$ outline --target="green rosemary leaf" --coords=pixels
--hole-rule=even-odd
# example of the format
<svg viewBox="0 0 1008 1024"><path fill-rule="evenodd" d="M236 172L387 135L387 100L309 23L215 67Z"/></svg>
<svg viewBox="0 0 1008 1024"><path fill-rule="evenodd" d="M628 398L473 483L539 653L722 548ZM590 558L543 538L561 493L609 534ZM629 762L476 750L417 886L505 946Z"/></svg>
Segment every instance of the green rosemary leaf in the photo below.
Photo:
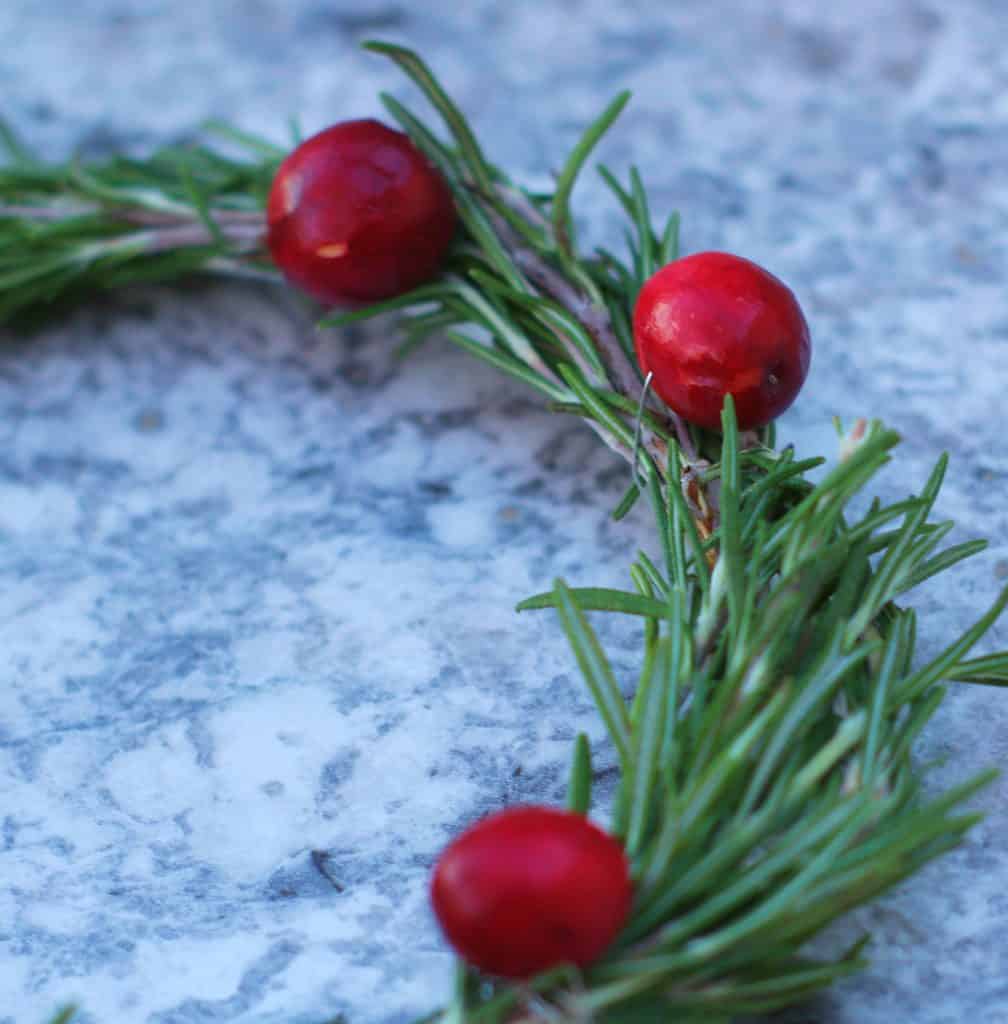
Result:
<svg viewBox="0 0 1008 1024"><path fill-rule="evenodd" d="M613 520L618 521L624 518L632 509L640 495L640 490L636 483L632 483L629 487L611 514Z"/></svg>
<svg viewBox="0 0 1008 1024"><path fill-rule="evenodd" d="M665 601L634 593L607 588L583 587L581 588L568 588L567 593L578 608L587 611L603 611L654 618L663 618L668 613ZM516 606L517 611L539 610L559 607L556 590L538 594L525 599Z"/></svg>
<svg viewBox="0 0 1008 1024"><path fill-rule="evenodd" d="M687 576L688 564L686 552L687 542L687 529L683 522L685 503L678 485L677 445L669 443L665 473L666 507L664 521L667 525L672 552L673 573L671 578L675 584L675 588L685 594L687 587ZM690 516L686 516L693 531L692 543L699 547L700 543L695 524ZM705 572L708 566L702 553L698 558ZM672 496L673 491L677 491L678 503Z"/></svg>
<svg viewBox="0 0 1008 1024"><path fill-rule="evenodd" d="M653 463L648 460L645 464L645 471L648 482L648 491L662 548L666 578L670 580L676 578L682 567L677 560L682 556L677 550L671 521L666 504L659 475ZM666 580L661 580L661 589L667 592L668 586Z"/></svg>
<svg viewBox="0 0 1008 1024"><path fill-rule="evenodd" d="M291 148L296 148L303 142L305 138L302 125L300 119L297 115L290 115L288 118L288 131Z"/></svg>
<svg viewBox="0 0 1008 1024"><path fill-rule="evenodd" d="M632 294L637 295L645 280L645 258L637 241L629 228L624 228L623 233L627 248L631 258L632 276L634 281Z"/></svg>
<svg viewBox="0 0 1008 1024"><path fill-rule="evenodd" d="M671 482L666 487L666 497L669 504L671 520L679 526L681 536L685 533L685 543L691 553L691 565L698 578L703 591L707 591L710 586L710 572L705 549L700 537L696 522L686 503L677 475L671 475L671 458L668 478Z"/></svg>
<svg viewBox="0 0 1008 1024"><path fill-rule="evenodd" d="M190 212L186 205L153 185L125 185L109 179L101 173L101 169L74 164L68 172L69 180L81 195L120 207L138 207L152 212L179 215L186 215Z"/></svg>
<svg viewBox="0 0 1008 1024"><path fill-rule="evenodd" d="M554 231L562 256L567 261L573 261L575 247L574 228L569 206L570 197L579 172L592 151L620 114L630 99L630 91L624 91L617 95L608 105L600 116L588 126L578 143L574 147L558 177L552 207L552 219Z"/></svg>
<svg viewBox="0 0 1008 1024"><path fill-rule="evenodd" d="M548 408L549 412L574 415L581 417L589 416L588 412L580 402L574 401L569 402L551 402Z"/></svg>
<svg viewBox="0 0 1008 1024"><path fill-rule="evenodd" d="M579 814L585 815L590 811L592 774L590 748L587 736L583 733L578 733L575 742L572 761L567 803L568 809Z"/></svg>
<svg viewBox="0 0 1008 1024"><path fill-rule="evenodd" d="M605 368L586 329L566 310L551 300L539 295L528 293L516 293L512 287L478 268L472 268L468 274L486 293L490 293L499 300L500 316L513 316L513 307L518 306L530 313L536 324L536 335L548 339L554 344L572 343L585 361L599 378L605 378ZM541 356L526 352L526 358L531 362L539 361ZM471 299L471 305L478 306L483 300L478 297ZM510 328L500 325L496 330L505 334Z"/></svg>
<svg viewBox="0 0 1008 1024"><path fill-rule="evenodd" d="M490 265L512 288L516 293L528 292L530 286L515 264L514 259L498 236L482 208L464 190L455 193L457 211L468 232L480 248L482 256Z"/></svg>
<svg viewBox="0 0 1008 1024"><path fill-rule="evenodd" d="M587 329L569 312L547 301L539 300L536 304L536 316L553 334L563 338L574 344L583 360L599 380L605 380L607 375L604 364Z"/></svg>
<svg viewBox="0 0 1008 1024"><path fill-rule="evenodd" d="M539 373L543 378L548 379L549 371L525 333L514 326L500 302L461 281L455 284L455 294L464 303L471 319L478 319L511 353L519 362Z"/></svg>
<svg viewBox="0 0 1008 1024"><path fill-rule="evenodd" d="M442 117L456 142L468 170L479 186L488 194L493 191L493 174L464 116L440 85L425 63L412 51L404 47L378 41L368 41L363 44L364 49L389 57L402 68L407 75L421 90Z"/></svg>
<svg viewBox="0 0 1008 1024"><path fill-rule="evenodd" d="M623 351L631 365L637 365L637 358L630 316L633 305L636 300L636 291L631 292L618 299L610 293L605 296L606 305L612 325Z"/></svg>
<svg viewBox="0 0 1008 1024"><path fill-rule="evenodd" d="M897 724L887 744L886 753L890 763L897 764L909 754L911 746L921 731L937 710L946 695L944 687L936 686L928 690L919 698L909 705L904 719Z"/></svg>
<svg viewBox="0 0 1008 1024"><path fill-rule="evenodd" d="M658 249L658 260L661 265L665 265L679 258L680 244L680 214L676 211L670 215L660 241ZM772 448L772 443L767 446Z"/></svg>
<svg viewBox="0 0 1008 1024"><path fill-rule="evenodd" d="M862 710L846 718L835 732L830 740L814 753L798 774L792 784L793 793L797 796L804 796L823 781L826 777L848 753L860 743L868 728L868 715Z"/></svg>
<svg viewBox="0 0 1008 1024"><path fill-rule="evenodd" d="M202 129L205 133L211 134L230 141L242 148L258 154L271 162L278 161L286 155L286 149L269 142L261 137L241 130L230 124L214 119L203 122Z"/></svg>
<svg viewBox="0 0 1008 1024"><path fill-rule="evenodd" d="M630 723L626 704L613 675L612 670L595 635L571 592L562 581L558 580L555 586L555 598L561 621L586 683L590 690L624 767L629 767Z"/></svg>
<svg viewBox="0 0 1008 1024"><path fill-rule="evenodd" d="M748 509L756 508L763 499L774 496L786 483L824 464L825 458L813 458L797 461L793 461L793 452L789 451L777 462L776 466L749 487L744 496L744 507ZM749 512L746 523L747 529L755 528L756 522L760 519L759 515ZM892 519L900 513L896 512Z"/></svg>
<svg viewBox="0 0 1008 1024"><path fill-rule="evenodd" d="M669 591L670 587L669 581L664 578L646 552L640 550L637 555L638 563L653 589L662 595L667 595Z"/></svg>
<svg viewBox="0 0 1008 1024"><path fill-rule="evenodd" d="M599 422L605 425L628 449L633 446L633 434L628 424L613 413L609 407L575 369L569 365L562 365L559 370L565 382L583 404Z"/></svg>
<svg viewBox="0 0 1008 1024"><path fill-rule="evenodd" d="M876 778L883 768L878 762L882 738L882 728L890 691L894 684L894 679L906 664L908 650L912 650L912 616L901 612L886 638L881 662L869 700L869 724L860 767L864 783L869 784Z"/></svg>
<svg viewBox="0 0 1008 1024"><path fill-rule="evenodd" d="M708 830L712 823L705 815L736 778L749 774L749 757L762 741L784 703L785 695L781 690L751 722L747 729L715 760L694 770L695 780L679 797L677 813L666 817L645 858L641 880L642 899L652 891L656 893L666 886L671 875L670 867L677 851L690 841L691 830L699 828Z"/></svg>
<svg viewBox="0 0 1008 1024"><path fill-rule="evenodd" d="M564 401L568 394L562 389L532 370L512 356L504 354L498 350L487 346L457 331L449 330L443 335L450 341L498 369L502 370L539 391L552 400Z"/></svg>
<svg viewBox="0 0 1008 1024"><path fill-rule="evenodd" d="M987 685L1002 686L1008 686L1008 652L959 661L952 668L948 670L947 677L950 681L965 682L974 682Z"/></svg>
<svg viewBox="0 0 1008 1024"><path fill-rule="evenodd" d="M78 1008L74 1005L67 1005L56 1013L49 1022L49 1024L69 1024L77 1014Z"/></svg>
<svg viewBox="0 0 1008 1024"><path fill-rule="evenodd" d="M607 1010L605 1014L606 1024L653 1024L657 1021L675 1020L675 1024L731 1024L731 1018L709 1013L694 1015L688 1011L671 1005L670 1001L658 996L627 1001Z"/></svg>
<svg viewBox="0 0 1008 1024"><path fill-rule="evenodd" d="M860 607L863 596L873 573L870 560L871 545L869 540L864 539L849 548L847 560L837 579L835 587L828 604L823 610L817 626L818 636L829 636L843 623L849 622ZM848 630L848 639L855 643L860 634Z"/></svg>
<svg viewBox="0 0 1008 1024"><path fill-rule="evenodd" d="M210 196L197 185L190 167L186 162L179 162L179 177L197 216L221 251L227 248L227 242L221 228L211 214L210 209Z"/></svg>
<svg viewBox="0 0 1008 1024"><path fill-rule="evenodd" d="M409 345L411 349L424 340L448 327L457 325L464 322L464 318L456 311L446 308L440 308L427 313L417 312L411 312L401 320L401 329L407 340L404 344Z"/></svg>
<svg viewBox="0 0 1008 1024"><path fill-rule="evenodd" d="M608 389L599 388L595 390L599 398L614 408L636 418L639 407L639 398L633 399ZM665 440L671 439L667 422L663 422L654 411L645 408L641 415L641 424Z"/></svg>
<svg viewBox="0 0 1008 1024"><path fill-rule="evenodd" d="M639 282L642 287L655 271L656 241L653 234L649 209L646 194L637 167L630 167L631 192L635 223L638 236L638 249L641 259Z"/></svg>
<svg viewBox="0 0 1008 1024"><path fill-rule="evenodd" d="M745 584L741 545L739 497L740 485L738 434L733 398L729 395L725 400L722 412L722 439L720 507L721 521L719 538L720 542L720 555L717 568L723 576L727 594L729 617L729 627L734 642L738 643L740 623L743 612L743 597Z"/></svg>
<svg viewBox="0 0 1008 1024"><path fill-rule="evenodd" d="M132 259L139 252L127 250L102 256L100 271L104 288L116 288L131 284L172 280L198 273L218 251L216 247L195 247L185 250L148 255L141 261Z"/></svg>
<svg viewBox="0 0 1008 1024"><path fill-rule="evenodd" d="M618 258L605 248L599 247L596 252L601 262L595 277L596 282L602 287L606 288L615 300L622 306L631 308L635 300L638 286L636 276L629 271Z"/></svg>
<svg viewBox="0 0 1008 1024"><path fill-rule="evenodd" d="M969 558L981 552L987 548L988 544L987 540L974 540L951 547L925 562L919 563L904 581L903 591L911 589L929 578L945 571L961 561Z"/></svg>
<svg viewBox="0 0 1008 1024"><path fill-rule="evenodd" d="M800 895L831 870L838 856L877 810L871 800L852 798L840 805L816 827L802 831L790 848L784 847L766 857L761 866L765 870L753 872L756 876L773 877L778 866L789 861L798 868L791 878L761 901L758 908L744 915L739 919L691 943L687 954L673 954L670 961L707 961L764 928L769 930L776 919L790 908ZM712 902L703 915L706 921L717 920L719 906L730 906L747 897L759 883L758 878L745 878ZM664 938L656 948L668 948L671 944ZM698 925L694 922L686 933L695 934Z"/></svg>
<svg viewBox="0 0 1008 1024"><path fill-rule="evenodd" d="M960 840L964 826L961 815L956 819L949 819L949 813L999 777L998 769L991 769L947 790L938 796L926 802L919 799L919 781L915 780L911 799L906 799L899 814L893 816L886 828L876 828L866 835L858 845L846 854L842 863L845 868L862 867L870 877L877 872L904 872L909 862L925 863L937 854L931 844L942 839L944 831L955 846Z"/></svg>
<svg viewBox="0 0 1008 1024"><path fill-rule="evenodd" d="M629 571L632 580L639 594L647 598L654 598L656 588L644 567L639 562L631 565ZM656 620L649 618L645 625L645 638L644 665L642 669L642 678L648 671L649 660L653 655L652 646L654 639ZM660 592L665 593L664 588Z"/></svg>
<svg viewBox="0 0 1008 1024"><path fill-rule="evenodd" d="M446 294L445 286L439 283L431 285L423 285L399 296L355 309L331 314L319 320L318 325L327 328L340 328L378 316L385 313L443 300Z"/></svg>
<svg viewBox="0 0 1008 1024"><path fill-rule="evenodd" d="M868 427L862 441L850 454L830 471L813 491L794 507L769 540L768 547L771 551L787 541L783 559L784 568L789 569L809 543L829 537L836 529L843 507L889 459L889 453L899 440L898 435L873 421Z"/></svg>
<svg viewBox="0 0 1008 1024"><path fill-rule="evenodd" d="M911 701L929 687L940 680L960 662L965 654L972 648L994 623L1008 604L1008 586L1000 594L988 612L956 641L951 644L941 653L909 677L891 699L890 706Z"/></svg>
<svg viewBox="0 0 1008 1024"><path fill-rule="evenodd" d="M877 568L862 601L858 614L853 618L849 627L849 635L861 634L883 605L905 589L904 582L909 576L912 564L907 555L918 536L937 496L947 465L947 456L943 455L938 461L922 494L920 504L912 514L908 513L903 524Z"/></svg>
<svg viewBox="0 0 1008 1024"><path fill-rule="evenodd" d="M720 842L711 845L705 856L698 857L678 871L666 870L657 887L645 895L638 893L632 918L617 946L618 951L626 948L676 917L679 908L690 903L697 904L726 877L730 876L761 842L772 833L778 815L775 809L769 808L736 822ZM614 970L606 973L622 973Z"/></svg>
<svg viewBox="0 0 1008 1024"><path fill-rule="evenodd" d="M632 784L628 789L629 804L627 811L626 849L630 856L636 856L647 837L647 831L656 816L655 795L664 731L668 691L664 683L668 673L669 646L667 641L659 644L655 656L644 672L635 702L635 715L633 721L631 755L633 766L631 774Z"/></svg>
<svg viewBox="0 0 1008 1024"><path fill-rule="evenodd" d="M455 155L444 146L424 124L390 94L383 92L378 95L381 102L417 147L449 181L458 181L462 175L461 166Z"/></svg>
<svg viewBox="0 0 1008 1024"><path fill-rule="evenodd" d="M816 714L833 695L850 672L864 661L877 645L869 644L842 656L839 643L834 643L818 660L818 668L802 685L800 692L763 752L752 776L742 807L743 814L752 809L770 782L775 769L791 746L808 727L810 717Z"/></svg>
<svg viewBox="0 0 1008 1024"><path fill-rule="evenodd" d="M470 981L470 971L464 960L456 957L453 974L453 998L446 1017L446 1024L465 1024L468 1017L468 1012Z"/></svg>
<svg viewBox="0 0 1008 1024"><path fill-rule="evenodd" d="M909 556L910 563L915 566L923 562L955 527L955 523L950 520L937 523L924 522L919 528Z"/></svg>
<svg viewBox="0 0 1008 1024"><path fill-rule="evenodd" d="M627 217L632 221L635 217L636 212L632 197L622 186L607 166L600 164L596 169L606 184L612 191L620 203Z"/></svg>
<svg viewBox="0 0 1008 1024"><path fill-rule="evenodd" d="M783 975L771 981L748 984L739 981L730 994L717 990L708 998L702 991L692 996L678 997L677 1004L681 1003L685 1007L705 1007L714 1012L745 1013L749 1014L774 1012L785 1006L802 1001L827 984L837 982L865 966L868 961L863 960L853 962L841 969L831 964L808 970L793 977Z"/></svg>

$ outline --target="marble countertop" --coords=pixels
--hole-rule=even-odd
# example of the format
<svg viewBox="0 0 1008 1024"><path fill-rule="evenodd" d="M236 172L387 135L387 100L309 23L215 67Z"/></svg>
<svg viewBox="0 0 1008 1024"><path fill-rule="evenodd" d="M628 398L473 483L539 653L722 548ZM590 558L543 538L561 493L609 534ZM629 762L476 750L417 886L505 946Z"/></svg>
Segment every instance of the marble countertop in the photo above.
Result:
<svg viewBox="0 0 1008 1024"><path fill-rule="evenodd" d="M1 338L0 382L0 1024L41 1022L63 1001L78 1000L81 1024L137 1024L405 1022L445 997L451 965L426 906L426 878L435 853L465 823L510 801L559 799L573 734L600 730L551 616L514 616L514 602L560 575L575 583L622 585L633 551L652 542L646 510L617 525L607 516L626 484L626 469L576 424L541 411L533 396L437 341L399 363L387 325L321 334L291 294L239 285L146 291L91 305L32 340ZM685 249L729 248L768 266L796 289L811 324L816 352L807 388L780 428L804 452L833 452L831 416L881 415L906 438L879 491L886 497L919 488L940 449L954 455L938 513L958 520L954 539L988 536L990 550L918 595L924 651L934 651L990 604L1008 572L1004 390L1008 384L1008 68L1001 0L721 3L287 1L188 3L6 0L0 8L2 114L47 154L147 147L217 116L282 140L292 111L308 132L345 117L376 115L381 88L418 103L392 67L356 47L375 34L420 48L471 116L494 159L530 182L545 181L583 125L617 89L631 87L635 99L602 153L614 167L640 164L658 213L682 209ZM874 931L871 969L787 1019L842 1024L1008 1022L1008 780L997 781L975 802L988 814L961 849L839 928ZM921 757L944 759L933 784L946 786L1006 759L1008 698L1004 692L956 688L925 735ZM575 197L587 237L618 242L615 211L589 176ZM631 668L638 638L630 629L607 636L617 666ZM982 650L1008 646L1008 622L1000 623Z"/></svg>

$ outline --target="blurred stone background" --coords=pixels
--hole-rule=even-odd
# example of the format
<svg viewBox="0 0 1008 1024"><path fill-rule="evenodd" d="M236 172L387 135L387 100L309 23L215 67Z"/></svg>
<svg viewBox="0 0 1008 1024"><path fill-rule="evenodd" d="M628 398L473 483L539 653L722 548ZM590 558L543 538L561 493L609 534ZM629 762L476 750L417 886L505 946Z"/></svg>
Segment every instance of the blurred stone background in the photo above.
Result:
<svg viewBox="0 0 1008 1024"><path fill-rule="evenodd" d="M514 616L513 603L563 574L570 582L621 585L635 548L652 544L646 510L617 525L607 517L626 484L626 470L576 425L541 412L532 396L436 342L404 364L393 359L389 325L319 335L303 305L282 291L223 284L204 289L146 290L93 304L31 341L0 334L0 658L0 1023L41 1021L64 1000L79 1000L81 1024L234 1022L406 1022L446 996L451 964L426 907L425 878L438 849L463 825L506 802L560 798L573 734L600 731L551 616ZM937 513L960 523L951 540L988 536L990 550L915 596L926 654L981 614L1008 577L1006 239L1008 235L1008 24L1004 0L858 0L849 4L718 2L263 0L197 3L4 0L0 10L0 113L47 156L147 150L216 117L283 141L292 113L308 133L338 119L380 114L379 90L421 105L393 67L357 48L374 35L419 48L470 116L493 159L530 184L544 184L586 122L621 87L635 98L600 153L617 170L640 164L657 216L681 208L685 251L728 248L766 265L795 288L816 344L811 378L780 430L804 452L833 453L832 416L881 415L907 439L877 491L885 498L919 488L939 450L954 456ZM962 849L841 926L826 944L872 930L872 969L783 1020L841 1024L1008 1022L1008 783L1000 780L976 802L988 815ZM1008 693L955 688L920 747L938 788L1002 762L1008 749ZM575 193L585 239L619 245L618 215L591 173ZM640 637L610 629L613 660L629 674ZM1008 646L1008 623L999 624L981 650Z"/></svg>

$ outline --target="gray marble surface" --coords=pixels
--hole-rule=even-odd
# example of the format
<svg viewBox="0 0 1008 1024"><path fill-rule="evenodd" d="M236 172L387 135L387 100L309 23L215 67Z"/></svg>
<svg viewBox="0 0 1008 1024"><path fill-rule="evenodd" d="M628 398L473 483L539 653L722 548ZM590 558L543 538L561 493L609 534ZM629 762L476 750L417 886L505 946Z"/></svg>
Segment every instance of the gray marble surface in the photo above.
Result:
<svg viewBox="0 0 1008 1024"><path fill-rule="evenodd" d="M425 882L435 853L462 824L509 801L558 799L573 734L600 732L552 618L513 615L514 601L554 579L620 585L634 549L653 544L645 510L620 525L607 519L627 474L587 431L541 412L531 396L437 342L400 365L386 326L319 335L301 305L283 292L223 285L201 290L140 292L91 306L33 341L2 339L0 388L0 1023L28 1024L75 998L84 1024L194 1024L206 1022L404 1022L445 995L451 964L426 907ZM954 455L939 513L961 523L954 538L990 537L990 550L915 598L929 652L985 609L1008 574L1004 392L1008 386L1008 77L1005 0L679 3L248 0L195 3L5 0L0 9L2 113L48 154L148 147L214 115L282 139L293 111L309 132L343 117L377 114L380 88L414 100L392 67L355 49L361 38L378 34L420 47L471 115L493 157L532 183L545 181L583 124L618 87L636 97L603 153L613 165L641 164L658 212L682 208L686 250L732 249L767 265L796 288L811 323L816 351L808 386L781 428L805 452L833 452L830 416L882 415L907 438L879 491L889 496L918 488L939 449ZM962 849L837 930L873 929L872 969L787 1019L842 1024L1008 1022L1008 781L997 782L977 802L988 814ZM1008 754L1008 693L956 689L926 734L921 756L944 759L933 785L960 781ZM616 214L589 178L576 196L587 237L615 242ZM638 637L631 630L609 634L615 663L630 669ZM1008 623L1000 624L983 649L1008 646Z"/></svg>

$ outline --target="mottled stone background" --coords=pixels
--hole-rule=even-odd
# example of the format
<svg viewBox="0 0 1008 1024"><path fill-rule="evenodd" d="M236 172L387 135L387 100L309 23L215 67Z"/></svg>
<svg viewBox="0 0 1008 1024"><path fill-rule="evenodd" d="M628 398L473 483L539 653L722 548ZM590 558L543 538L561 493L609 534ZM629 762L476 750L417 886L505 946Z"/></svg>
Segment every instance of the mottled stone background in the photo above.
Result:
<svg viewBox="0 0 1008 1024"><path fill-rule="evenodd" d="M82 1024L189 1024L230 1021L318 1024L342 1012L352 1024L406 1021L445 995L451 966L425 904L425 879L434 854L461 825L508 801L559 798L574 732L600 733L552 617L514 616L513 603L561 574L578 583L621 584L635 548L653 542L645 510L620 525L608 520L627 473L584 429L541 412L529 394L437 342L400 365L386 327L317 335L302 304L280 292L223 284L202 290L139 292L93 305L31 342L4 337L0 360L0 1022L40 1022L64 999L80 1000ZM1008 385L1008 73L1005 1L716 2L281 0L145 2L4 0L0 8L0 112L48 155L148 148L215 116L283 140L293 112L308 132L342 117L377 114L379 89L418 102L392 67L356 47L375 34L420 47L468 111L493 157L532 184L545 182L582 126L619 87L636 96L603 152L614 166L641 165L659 215L681 207L686 249L729 248L766 264L796 288L816 340L812 376L781 431L804 451L834 451L829 417L881 414L907 438L880 491L889 497L918 487L941 448L954 455L939 513L961 523L953 539L989 536L990 551L919 595L924 651L933 651L991 603L1008 573L1004 391ZM839 930L873 929L872 969L788 1020L860 1024L1008 1022L1008 782L997 782L977 802L989 815L961 850ZM934 785L962 780L1008 753L1008 693L955 689L927 733L921 756L945 759ZM620 244L613 207L590 175L576 196L587 237ZM615 662L629 670L639 638L631 631L610 634ZM1008 646L1008 622L983 647Z"/></svg>

